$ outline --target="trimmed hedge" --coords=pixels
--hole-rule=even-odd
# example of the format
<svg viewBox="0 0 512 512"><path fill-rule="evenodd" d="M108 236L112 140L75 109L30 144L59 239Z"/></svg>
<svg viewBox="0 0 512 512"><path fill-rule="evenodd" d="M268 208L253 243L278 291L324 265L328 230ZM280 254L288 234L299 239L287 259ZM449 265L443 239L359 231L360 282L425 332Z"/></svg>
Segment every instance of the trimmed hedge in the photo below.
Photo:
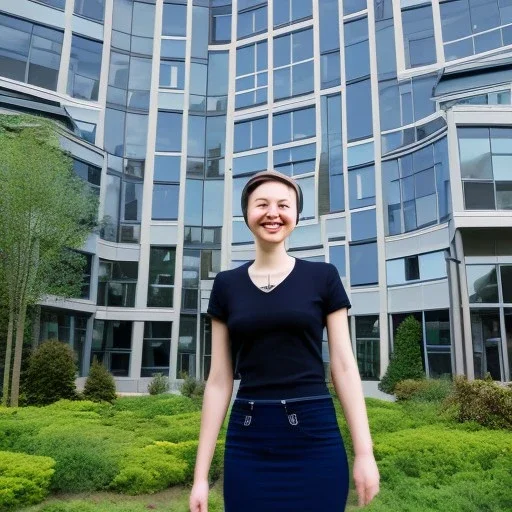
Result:
<svg viewBox="0 0 512 512"><path fill-rule="evenodd" d="M112 402L117 398L115 382L113 377L105 367L100 363L95 358L89 370L89 374L86 380L83 393L85 399L97 402L105 401L106 402Z"/></svg>
<svg viewBox="0 0 512 512"><path fill-rule="evenodd" d="M453 400L458 408L458 420L461 422L474 421L484 426L495 429L497 428L512 429L512 386L505 387L491 380L481 380L469 381L464 377L459 376L455 380L455 387Z"/></svg>
<svg viewBox="0 0 512 512"><path fill-rule="evenodd" d="M54 472L55 461L48 457L33 456L21 453L0 452L0 510L8 510L15 507L25 506L41 502L48 494L51 479Z"/></svg>
<svg viewBox="0 0 512 512"><path fill-rule="evenodd" d="M453 392L453 386L452 382L446 379L423 379L419 380L407 379L400 382L395 386L395 395L398 400L413 400L430 402L435 401L439 402L444 400Z"/></svg>

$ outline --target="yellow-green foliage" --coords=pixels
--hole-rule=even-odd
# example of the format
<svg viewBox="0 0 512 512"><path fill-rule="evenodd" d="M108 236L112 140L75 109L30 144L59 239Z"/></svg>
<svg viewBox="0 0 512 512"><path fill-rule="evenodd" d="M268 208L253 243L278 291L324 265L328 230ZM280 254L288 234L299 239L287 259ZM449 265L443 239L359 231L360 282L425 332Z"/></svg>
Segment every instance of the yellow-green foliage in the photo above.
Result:
<svg viewBox="0 0 512 512"><path fill-rule="evenodd" d="M105 403L61 401L44 408L0 409L0 449L52 456L56 461L55 473L51 486L54 491L77 492L99 490L109 487L130 494L155 492L177 483L184 483L192 481L200 424L200 415L197 402L191 399L175 395L153 397L121 398L113 405ZM218 478L222 468L222 461L217 455L212 465L212 478Z"/></svg>
<svg viewBox="0 0 512 512"><path fill-rule="evenodd" d="M435 401L441 401L447 398L452 391L453 385L451 381L447 379L407 379L397 383L395 387L395 395L397 400Z"/></svg>
<svg viewBox="0 0 512 512"><path fill-rule="evenodd" d="M0 452L0 510L7 510L11 508L29 505L37 503L43 500L48 493L51 478L54 472L55 461L48 457L33 456L20 453Z"/></svg>
<svg viewBox="0 0 512 512"><path fill-rule="evenodd" d="M179 443L173 443L165 441L158 441L142 448L131 450L123 460L121 470L111 484L112 489L129 494L153 493L173 485L192 482L197 450L198 440ZM222 469L223 449L223 443L219 440L211 468L211 479L217 479Z"/></svg>

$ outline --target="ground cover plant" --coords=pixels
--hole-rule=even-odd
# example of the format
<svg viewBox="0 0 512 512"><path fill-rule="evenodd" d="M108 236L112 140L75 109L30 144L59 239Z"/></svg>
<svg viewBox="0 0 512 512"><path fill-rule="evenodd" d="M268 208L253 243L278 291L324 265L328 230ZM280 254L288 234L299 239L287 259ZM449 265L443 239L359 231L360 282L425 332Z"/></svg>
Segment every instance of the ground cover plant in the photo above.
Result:
<svg viewBox="0 0 512 512"><path fill-rule="evenodd" d="M84 401L61 401L43 408L0 409L0 452L19 452L48 457L54 472L48 480L47 489L52 493L44 502L22 509L28 512L141 512L148 509L166 512L186 512L200 425L200 399L165 394L154 396L119 398L113 404ZM441 402L406 400L394 403L373 399L366 399L377 461L381 472L381 493L366 510L370 512L429 512L434 511L503 512L512 510L512 479L510 430L487 428L473 421L460 423L456 408L443 406ZM222 511L222 462L225 424L220 435L211 473L212 489L209 511ZM340 404L336 399L335 406L349 456L353 457L347 426L343 418ZM352 489L347 510L357 510L357 497Z"/></svg>

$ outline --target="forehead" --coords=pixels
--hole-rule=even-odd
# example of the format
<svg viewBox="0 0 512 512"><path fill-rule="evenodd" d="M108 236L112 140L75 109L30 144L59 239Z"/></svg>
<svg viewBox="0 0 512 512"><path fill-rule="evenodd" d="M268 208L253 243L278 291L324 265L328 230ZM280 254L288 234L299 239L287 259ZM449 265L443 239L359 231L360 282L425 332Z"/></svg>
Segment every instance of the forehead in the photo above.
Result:
<svg viewBox="0 0 512 512"><path fill-rule="evenodd" d="M270 180L260 184L252 191L250 195L250 199L255 199L268 197L269 198L274 198L276 197L284 199L291 199L294 197L295 193L294 189L291 186L279 181L275 180Z"/></svg>

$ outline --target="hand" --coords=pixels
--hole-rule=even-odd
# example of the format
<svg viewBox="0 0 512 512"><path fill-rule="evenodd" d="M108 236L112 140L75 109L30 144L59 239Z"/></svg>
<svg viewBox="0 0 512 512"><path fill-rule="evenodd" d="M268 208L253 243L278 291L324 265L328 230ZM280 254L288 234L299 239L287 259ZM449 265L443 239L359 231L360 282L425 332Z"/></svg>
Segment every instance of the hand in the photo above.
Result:
<svg viewBox="0 0 512 512"><path fill-rule="evenodd" d="M190 496L189 501L190 512L207 512L208 508L208 501L209 485L207 480L201 480L199 481L195 481L192 488Z"/></svg>
<svg viewBox="0 0 512 512"><path fill-rule="evenodd" d="M379 493L379 473L375 459L372 453L365 455L356 455L354 461L354 466L353 473L356 489L358 496L358 505L362 507L370 503L374 497Z"/></svg>

